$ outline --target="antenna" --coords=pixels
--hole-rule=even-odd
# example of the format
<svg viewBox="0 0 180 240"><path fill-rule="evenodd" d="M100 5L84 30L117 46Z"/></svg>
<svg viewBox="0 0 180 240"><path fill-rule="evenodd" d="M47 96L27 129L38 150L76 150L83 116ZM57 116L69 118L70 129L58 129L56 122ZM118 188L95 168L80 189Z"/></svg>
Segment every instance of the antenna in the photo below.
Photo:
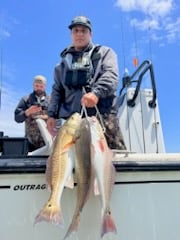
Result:
<svg viewBox="0 0 180 240"><path fill-rule="evenodd" d="M137 41L136 32L135 26L133 26L134 39L135 51L135 57L133 59L133 64L136 68L138 65L138 50L136 49L138 49L137 45Z"/></svg>
<svg viewBox="0 0 180 240"><path fill-rule="evenodd" d="M150 25L148 29L149 31L149 49L150 59L152 63L152 42L151 33L151 29Z"/></svg>

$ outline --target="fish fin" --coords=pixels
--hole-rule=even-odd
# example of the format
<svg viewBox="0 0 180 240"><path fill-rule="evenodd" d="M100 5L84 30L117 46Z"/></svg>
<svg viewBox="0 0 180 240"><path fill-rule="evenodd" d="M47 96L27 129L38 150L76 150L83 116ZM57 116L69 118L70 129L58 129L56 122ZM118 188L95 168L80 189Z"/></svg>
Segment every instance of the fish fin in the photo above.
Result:
<svg viewBox="0 0 180 240"><path fill-rule="evenodd" d="M100 190L99 190L97 178L95 178L94 181L94 195L100 195Z"/></svg>
<svg viewBox="0 0 180 240"><path fill-rule="evenodd" d="M103 220L101 230L101 239L104 235L105 234L109 232L117 233L117 231L116 226L112 217L112 215L110 211L107 212L106 211L103 217Z"/></svg>
<svg viewBox="0 0 180 240"><path fill-rule="evenodd" d="M64 240L68 237L73 233L77 232L79 227L80 221L80 212L78 215L73 217L72 221L63 239Z"/></svg>
<svg viewBox="0 0 180 240"><path fill-rule="evenodd" d="M61 153L67 152L74 144L76 142L72 140L72 141L68 143L65 145L64 146Z"/></svg>
<svg viewBox="0 0 180 240"><path fill-rule="evenodd" d="M74 188L74 178L72 173L67 179L65 185L65 187L72 189Z"/></svg>
<svg viewBox="0 0 180 240"><path fill-rule="evenodd" d="M49 201L39 213L36 217L35 220L34 225L38 223L39 222L44 221L49 222L53 224L63 226L64 222L64 221L61 210L60 209L57 205L52 205Z"/></svg>

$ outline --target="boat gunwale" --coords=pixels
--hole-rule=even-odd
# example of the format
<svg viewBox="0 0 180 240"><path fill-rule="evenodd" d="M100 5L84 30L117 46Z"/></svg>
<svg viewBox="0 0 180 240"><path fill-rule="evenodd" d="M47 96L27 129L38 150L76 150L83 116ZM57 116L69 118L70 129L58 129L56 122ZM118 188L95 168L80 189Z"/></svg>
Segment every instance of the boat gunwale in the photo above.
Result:
<svg viewBox="0 0 180 240"><path fill-rule="evenodd" d="M0 160L0 174L15 174L20 173L18 174L29 173L45 173L46 166L47 156L38 156L16 157L2 157L1 155ZM180 169L180 160L176 159L174 160L170 159L170 160L166 159L166 160L161 159L161 160L157 159L157 160L153 159L152 161L142 160L138 160L138 155L137 158L135 158L131 160L124 160L124 158L120 159L121 160L116 159L113 162L114 167L115 165L116 172L122 172L153 171L179 171Z"/></svg>

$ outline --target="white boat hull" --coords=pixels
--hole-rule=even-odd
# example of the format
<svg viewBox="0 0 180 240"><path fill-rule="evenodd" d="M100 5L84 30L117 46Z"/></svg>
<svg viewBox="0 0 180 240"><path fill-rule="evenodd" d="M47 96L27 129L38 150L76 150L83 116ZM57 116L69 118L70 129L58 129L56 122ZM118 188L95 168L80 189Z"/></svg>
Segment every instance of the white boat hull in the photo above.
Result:
<svg viewBox="0 0 180 240"><path fill-rule="evenodd" d="M112 212L118 231L117 235L110 233L106 234L102 239L115 240L179 240L180 232L179 224L180 222L180 171L169 171L131 171L117 172L116 181L112 195L111 204ZM0 174L0 231L2 240L41 240L39 239L47 240L51 239L56 240L64 239L63 238L70 223L75 206L76 198L76 190L64 189L62 200L62 207L64 218L64 229L45 222L41 222L34 226L34 219L49 197L49 193L45 187L45 175L40 173L22 174ZM83 209L79 230L77 233L69 237L69 239L84 240L100 240L101 206L99 196L92 196Z"/></svg>

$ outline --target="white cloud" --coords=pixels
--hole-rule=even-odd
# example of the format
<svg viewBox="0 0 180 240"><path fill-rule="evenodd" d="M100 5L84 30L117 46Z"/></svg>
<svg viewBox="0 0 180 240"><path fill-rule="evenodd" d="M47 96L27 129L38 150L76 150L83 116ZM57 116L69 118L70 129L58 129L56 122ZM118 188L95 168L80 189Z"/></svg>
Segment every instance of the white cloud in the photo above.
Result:
<svg viewBox="0 0 180 240"><path fill-rule="evenodd" d="M24 135L24 124L19 124L14 121L14 111L17 104L19 100L19 96L22 96L22 93L18 92L19 91L12 89L14 88L4 88L3 86L2 91L1 99L0 118L0 131L3 131L5 135L7 135L11 137L21 136L22 138Z"/></svg>
<svg viewBox="0 0 180 240"><path fill-rule="evenodd" d="M4 64L2 65L3 73L3 80L1 88L1 98L0 119L0 131L3 131L5 135L12 136L12 137L19 136L24 136L24 124L19 124L14 121L14 110L20 99L24 94L22 90L20 89L16 89L16 85L12 83L14 83L14 71L13 69L8 67L8 66Z"/></svg>
<svg viewBox="0 0 180 240"><path fill-rule="evenodd" d="M163 41L163 36L156 34L158 33L152 32L150 35L150 39L156 42L161 42L162 39ZM162 42L161 46L165 45L163 43Z"/></svg>
<svg viewBox="0 0 180 240"><path fill-rule="evenodd" d="M157 41L161 46L161 41L163 41L163 45L168 43L172 43L180 40L180 19L178 15L177 18L175 14L178 7L174 0L125 0L127 1L121 0L117 0L116 5L118 7L123 11L131 12L135 11L141 13L137 17L133 17L130 21L130 26L136 28L137 30L144 31L151 30L151 40Z"/></svg>
<svg viewBox="0 0 180 240"><path fill-rule="evenodd" d="M1 26L0 31L0 40L8 38L11 36L10 32L8 32L5 28L4 30Z"/></svg>
<svg viewBox="0 0 180 240"><path fill-rule="evenodd" d="M159 26L159 22L155 19L144 19L143 21L139 21L139 20L134 18L135 19L133 19L130 21L130 25L139 29L143 31L146 30L150 29L154 29L158 30L160 28Z"/></svg>
<svg viewBox="0 0 180 240"><path fill-rule="evenodd" d="M172 22L170 18L170 20L166 22L164 27L166 32L167 32L167 35L166 36L168 41L170 42L174 42L174 40L178 38L179 40L180 38L180 18L179 18L174 22Z"/></svg>
<svg viewBox="0 0 180 240"><path fill-rule="evenodd" d="M117 0L116 5L116 6L120 7L123 11L140 11L148 15L160 16L163 17L169 14L171 11L173 7L173 0L125 0L127 1L121 0Z"/></svg>
<svg viewBox="0 0 180 240"><path fill-rule="evenodd" d="M8 38L11 37L11 33L14 27L14 25L16 25L20 23L15 18L8 16L9 15L3 12L0 12L0 40L3 40Z"/></svg>

